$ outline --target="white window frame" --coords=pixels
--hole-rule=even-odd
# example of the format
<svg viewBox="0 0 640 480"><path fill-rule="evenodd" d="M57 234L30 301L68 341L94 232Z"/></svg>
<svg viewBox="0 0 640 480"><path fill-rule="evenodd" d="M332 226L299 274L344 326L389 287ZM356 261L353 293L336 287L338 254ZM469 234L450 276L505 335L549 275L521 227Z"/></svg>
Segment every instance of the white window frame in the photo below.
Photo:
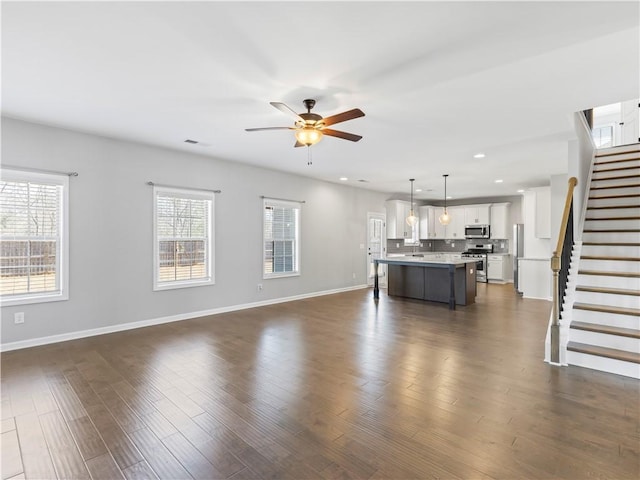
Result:
<svg viewBox="0 0 640 480"><path fill-rule="evenodd" d="M160 291L201 286L211 285L215 284L215 253L214 230L215 208L215 195L213 191L157 186L156 184L153 189L153 291ZM169 282L159 282L159 275L160 263L159 252L158 221L157 197L163 193L180 198L204 200L210 202L209 207L209 214L207 234L207 244L208 256L206 263L207 274L206 278L187 280L177 280Z"/></svg>
<svg viewBox="0 0 640 480"><path fill-rule="evenodd" d="M69 176L64 174L40 173L15 169L3 168L0 174L0 178L5 181L18 182L26 182L62 186L59 210L60 214L58 220L59 235L56 259L56 282L59 288L54 292L40 292L28 293L6 296L0 296L0 303L4 306L10 306L62 301L69 300Z"/></svg>
<svg viewBox="0 0 640 480"><path fill-rule="evenodd" d="M281 278L299 276L301 275L300 257L301 243L300 238L302 210L302 204L301 202L264 198L262 208L262 220L263 224L262 245L263 254L262 257L262 265L263 279ZM295 231L294 247L295 253L294 260L296 268L293 272L277 272L269 273L265 272L266 249L265 244L267 240L266 236L265 219L266 206L297 209L297 213L296 217L297 223Z"/></svg>

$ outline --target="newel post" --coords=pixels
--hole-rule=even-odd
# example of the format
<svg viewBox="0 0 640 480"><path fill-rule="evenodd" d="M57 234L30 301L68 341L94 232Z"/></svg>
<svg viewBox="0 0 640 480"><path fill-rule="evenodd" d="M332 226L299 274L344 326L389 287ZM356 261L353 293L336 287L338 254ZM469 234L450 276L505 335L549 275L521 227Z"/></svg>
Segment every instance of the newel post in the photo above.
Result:
<svg viewBox="0 0 640 480"><path fill-rule="evenodd" d="M552 284L553 293L552 314L552 321L550 333L550 359L552 363L560 364L560 306L559 283L559 274L561 267L561 259L557 251L554 251L551 260L551 268L553 273Z"/></svg>

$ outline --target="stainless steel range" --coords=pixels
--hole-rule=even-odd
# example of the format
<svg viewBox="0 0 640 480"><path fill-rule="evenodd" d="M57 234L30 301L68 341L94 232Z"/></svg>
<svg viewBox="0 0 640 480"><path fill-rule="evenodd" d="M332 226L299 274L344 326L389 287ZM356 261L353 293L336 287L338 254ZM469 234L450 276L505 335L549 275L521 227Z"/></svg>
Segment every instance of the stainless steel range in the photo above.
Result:
<svg viewBox="0 0 640 480"><path fill-rule="evenodd" d="M487 275L487 260L488 254L493 253L493 244L480 244L466 243L466 250L462 254L463 258L477 259L476 266L476 277L477 281L486 283L488 282Z"/></svg>

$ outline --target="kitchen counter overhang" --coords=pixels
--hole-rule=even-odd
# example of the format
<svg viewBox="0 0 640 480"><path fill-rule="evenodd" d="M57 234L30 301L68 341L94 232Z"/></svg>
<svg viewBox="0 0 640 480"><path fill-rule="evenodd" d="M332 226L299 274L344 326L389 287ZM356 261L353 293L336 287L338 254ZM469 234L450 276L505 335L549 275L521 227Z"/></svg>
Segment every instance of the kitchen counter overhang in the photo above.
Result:
<svg viewBox="0 0 640 480"><path fill-rule="evenodd" d="M399 296L416 299L448 303L450 309L455 309L456 305L467 305L475 302L476 290L476 283L475 260L465 259L453 261L439 260L425 260L420 257L406 257L402 258L374 259L374 299L379 299L378 264L388 264L388 294L392 296Z"/></svg>

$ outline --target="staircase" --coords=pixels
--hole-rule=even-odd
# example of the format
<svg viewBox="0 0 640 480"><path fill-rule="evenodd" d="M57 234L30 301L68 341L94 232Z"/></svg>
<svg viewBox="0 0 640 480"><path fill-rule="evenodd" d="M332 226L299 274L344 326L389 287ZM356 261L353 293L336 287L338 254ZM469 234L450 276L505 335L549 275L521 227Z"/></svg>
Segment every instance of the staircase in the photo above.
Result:
<svg viewBox="0 0 640 480"><path fill-rule="evenodd" d="M572 310L566 356L568 364L580 366L640 379L640 144L601 150L597 152L592 175L584 227Z"/></svg>

